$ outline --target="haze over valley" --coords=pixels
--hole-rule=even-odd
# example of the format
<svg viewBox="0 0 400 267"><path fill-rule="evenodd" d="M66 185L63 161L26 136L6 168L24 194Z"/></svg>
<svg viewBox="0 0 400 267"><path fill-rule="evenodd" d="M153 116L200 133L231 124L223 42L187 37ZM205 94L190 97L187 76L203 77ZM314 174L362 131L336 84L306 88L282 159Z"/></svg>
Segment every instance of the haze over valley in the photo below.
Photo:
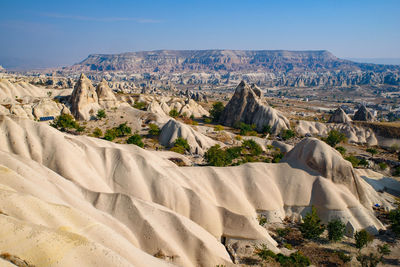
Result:
<svg viewBox="0 0 400 267"><path fill-rule="evenodd" d="M0 266L212 266L400 266L400 75L398 35L392 34L399 23L400 4L395 1L364 1L361 7L357 1L303 1L288 1L278 3L265 1L224 1L210 2L180 1L128 2L50 1L39 3L20 1L4 4L4 15L0 20L0 33L4 38L0 46Z"/></svg>

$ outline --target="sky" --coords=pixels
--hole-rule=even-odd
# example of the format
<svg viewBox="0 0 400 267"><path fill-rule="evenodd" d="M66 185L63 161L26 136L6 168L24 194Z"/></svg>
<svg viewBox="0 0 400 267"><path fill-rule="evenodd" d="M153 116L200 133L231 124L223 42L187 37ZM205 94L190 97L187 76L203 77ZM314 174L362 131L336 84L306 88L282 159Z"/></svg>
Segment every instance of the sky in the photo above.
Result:
<svg viewBox="0 0 400 267"><path fill-rule="evenodd" d="M244 49L267 50L271 49L304 50L327 50L341 58L400 59L400 0L229 0L129 0L67 0L0 0L0 64L7 68L38 68L67 66L81 61L90 54L101 53L116 53L165 49Z"/></svg>

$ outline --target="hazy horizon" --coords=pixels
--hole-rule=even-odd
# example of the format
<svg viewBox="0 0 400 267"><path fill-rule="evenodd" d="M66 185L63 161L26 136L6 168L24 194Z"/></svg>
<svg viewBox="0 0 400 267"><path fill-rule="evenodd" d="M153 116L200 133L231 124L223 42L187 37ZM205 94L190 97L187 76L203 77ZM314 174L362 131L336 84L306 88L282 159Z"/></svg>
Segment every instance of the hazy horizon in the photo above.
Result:
<svg viewBox="0 0 400 267"><path fill-rule="evenodd" d="M397 28L400 23L400 2L393 0L378 1L368 0L354 0L318 1L314 0L296 1L292 0L280 1L241 1L237 0L203 1L132 1L122 0L110 2L106 1L39 1L18 0L2 4L3 11L0 20L0 32L2 39L0 46L0 64L6 68L17 69L42 68L68 66L81 61L90 54L113 54L127 52L158 50L187 50L220 49L251 50L327 50L338 57L362 62L400 64L400 34Z"/></svg>

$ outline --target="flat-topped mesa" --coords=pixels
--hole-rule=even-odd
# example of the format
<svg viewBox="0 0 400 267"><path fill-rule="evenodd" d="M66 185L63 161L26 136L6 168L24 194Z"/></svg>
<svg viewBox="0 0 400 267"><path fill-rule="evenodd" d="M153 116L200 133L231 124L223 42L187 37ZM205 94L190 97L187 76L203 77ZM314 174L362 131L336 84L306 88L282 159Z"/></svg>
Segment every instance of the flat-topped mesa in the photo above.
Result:
<svg viewBox="0 0 400 267"><path fill-rule="evenodd" d="M91 116L94 116L100 108L98 101L98 96L94 87L89 79L82 73L78 81L75 86L70 99L71 109L72 114L74 115L76 119L83 120L90 120Z"/></svg>
<svg viewBox="0 0 400 267"><path fill-rule="evenodd" d="M262 102L262 91L257 86L253 85L249 86L242 80L237 87L234 94L222 113L220 119L221 124L229 126L233 126L238 122L243 122L247 124L252 124L256 125L256 131L262 131L265 126L270 126L272 134L277 134L283 129L288 129L290 126L288 119L278 111Z"/></svg>
<svg viewBox="0 0 400 267"><path fill-rule="evenodd" d="M328 121L328 123L347 123L352 121L350 117L346 114L342 108L338 107L331 116Z"/></svg>
<svg viewBox="0 0 400 267"><path fill-rule="evenodd" d="M109 86L107 81L103 78L101 82L97 85L96 91L98 96L98 101L101 107L108 108L114 107L116 106L118 101L117 100L112 90Z"/></svg>
<svg viewBox="0 0 400 267"><path fill-rule="evenodd" d="M374 119L374 118L370 111L363 105L361 105L361 106L357 111L354 116L354 120L359 121L373 121Z"/></svg>

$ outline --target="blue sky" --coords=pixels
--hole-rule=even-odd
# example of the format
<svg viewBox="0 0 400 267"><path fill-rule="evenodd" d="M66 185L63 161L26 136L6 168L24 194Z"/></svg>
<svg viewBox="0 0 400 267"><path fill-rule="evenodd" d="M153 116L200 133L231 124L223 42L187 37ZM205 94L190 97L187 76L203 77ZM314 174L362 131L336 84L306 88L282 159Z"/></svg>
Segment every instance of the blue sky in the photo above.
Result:
<svg viewBox="0 0 400 267"><path fill-rule="evenodd" d="M115 53L133 51L163 49L255 49L328 50L341 58L400 58L400 0L274 0L204 0L200 1L182 0L146 0L138 1L118 0L42 1L0 0L0 65L7 65L43 67L64 66L79 62L92 53Z"/></svg>

